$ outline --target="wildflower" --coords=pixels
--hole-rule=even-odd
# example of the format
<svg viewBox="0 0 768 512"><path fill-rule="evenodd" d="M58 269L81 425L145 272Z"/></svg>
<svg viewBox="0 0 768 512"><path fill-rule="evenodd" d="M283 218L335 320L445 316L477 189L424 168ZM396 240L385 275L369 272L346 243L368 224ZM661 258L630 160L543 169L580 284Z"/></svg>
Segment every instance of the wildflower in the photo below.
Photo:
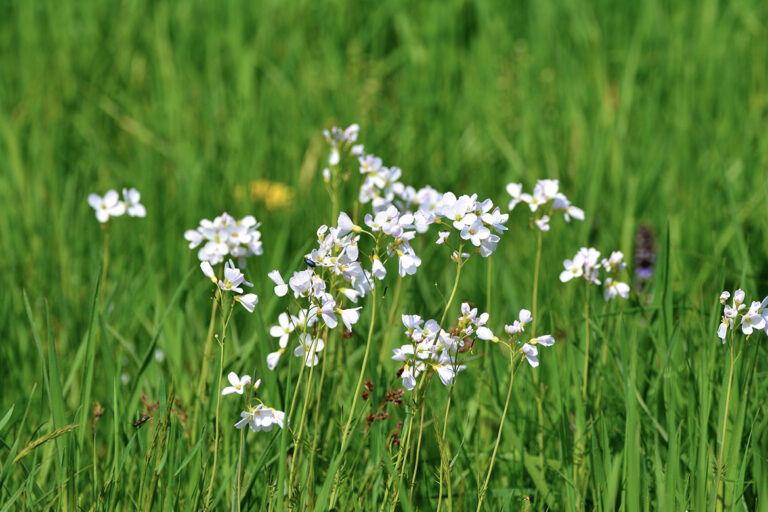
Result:
<svg viewBox="0 0 768 512"><path fill-rule="evenodd" d="M284 281L279 271L274 269L273 271L269 272L268 276L276 285L274 289L275 293L278 297L282 297L286 295L288 291L288 285Z"/></svg>
<svg viewBox="0 0 768 512"><path fill-rule="evenodd" d="M352 331L352 325L357 323L360 317L359 311L361 307L345 309L336 308L336 310L340 315L345 326L347 330Z"/></svg>
<svg viewBox="0 0 768 512"><path fill-rule="evenodd" d="M216 277L213 269L211 265L208 261L204 261L200 263L200 267L205 276L209 278L214 284L218 284L218 280Z"/></svg>
<svg viewBox="0 0 768 512"><path fill-rule="evenodd" d="M270 330L270 335L279 339L279 346L282 348L286 348L290 334L295 330L295 318L292 319L287 313L284 312L279 315L278 319L279 325L272 326Z"/></svg>
<svg viewBox="0 0 768 512"><path fill-rule="evenodd" d="M513 335L524 331L526 325L532 322L532 316L530 311L526 309L522 309L519 311L518 320L514 321L512 325L505 325L505 330L508 334Z"/></svg>
<svg viewBox="0 0 768 512"><path fill-rule="evenodd" d="M242 305L248 312L252 313L255 309L255 307L258 303L258 295L251 293L241 295L234 296L234 300Z"/></svg>
<svg viewBox="0 0 768 512"><path fill-rule="evenodd" d="M207 219L201 220L198 228L194 230L187 230L184 235L185 239L189 241L189 248L193 249L202 246L198 251L198 259L208 262L213 265L223 262L227 256L239 258L240 266L244 266L246 257L253 255L259 255L263 253L261 234L258 229L260 225L253 216L247 216L238 220L225 213L211 221Z"/></svg>
<svg viewBox="0 0 768 512"><path fill-rule="evenodd" d="M285 348L280 348L279 350L268 354L267 359L267 365L270 370L274 370L278 363L280 358L285 351Z"/></svg>
<svg viewBox="0 0 768 512"><path fill-rule="evenodd" d="M441 245L446 243L450 233L449 231L442 231L438 233L438 239L435 244Z"/></svg>
<svg viewBox="0 0 768 512"><path fill-rule="evenodd" d="M617 281L609 277L604 280L604 298L606 302L619 296L625 299L629 297L630 286L626 283Z"/></svg>
<svg viewBox="0 0 768 512"><path fill-rule="evenodd" d="M320 338L315 338L308 334L299 334L300 343L293 352L296 357L304 357L305 365L309 367L317 365L319 360L317 353L323 350L324 346L324 341Z"/></svg>
<svg viewBox="0 0 768 512"><path fill-rule="evenodd" d="M265 406L261 403L255 407L251 407L246 411L241 412L241 420L234 425L238 430L248 425L253 432L264 431L270 431L275 424L284 429L285 417L285 413Z"/></svg>
<svg viewBox="0 0 768 512"><path fill-rule="evenodd" d="M531 367L537 367L539 364L538 356L538 352L537 348L533 345L526 343L521 347L520 351L526 358Z"/></svg>
<svg viewBox="0 0 768 512"><path fill-rule="evenodd" d="M545 232L550 230L550 228L549 224L550 218L548 215L545 215L539 219L538 218L535 222L537 226L541 231L545 231Z"/></svg>
<svg viewBox="0 0 768 512"><path fill-rule="evenodd" d="M496 342L500 341L498 337L495 336L491 330L487 327L484 326L477 329L477 336L479 339Z"/></svg>
<svg viewBox="0 0 768 512"><path fill-rule="evenodd" d="M222 391L222 395L227 395L232 393L236 393L242 395L246 386L251 383L251 377L245 374L241 379L235 372L230 372L227 377L230 384L230 386L225 387Z"/></svg>
<svg viewBox="0 0 768 512"><path fill-rule="evenodd" d="M122 216L125 212L125 204L119 200L119 196L117 192L113 190L109 190L103 198L96 194L90 194L88 197L88 201L90 205L94 210L98 221L102 223L106 223L110 217Z"/></svg>
<svg viewBox="0 0 768 512"><path fill-rule="evenodd" d="M747 336L751 335L754 329L763 330L766 326L766 319L760 314L761 302L753 301L748 311L743 315L741 324L742 332Z"/></svg>
<svg viewBox="0 0 768 512"><path fill-rule="evenodd" d="M234 264L230 259L225 265L224 272L224 280L219 280L218 285L222 291L233 291L241 294L244 291L240 287L241 284L252 287L252 284L244 280L244 275Z"/></svg>
<svg viewBox="0 0 768 512"><path fill-rule="evenodd" d="M123 188L122 192L123 194L123 202L129 216L136 217L146 217L146 212L145 207L139 203L140 199L140 193L134 188L129 189Z"/></svg>

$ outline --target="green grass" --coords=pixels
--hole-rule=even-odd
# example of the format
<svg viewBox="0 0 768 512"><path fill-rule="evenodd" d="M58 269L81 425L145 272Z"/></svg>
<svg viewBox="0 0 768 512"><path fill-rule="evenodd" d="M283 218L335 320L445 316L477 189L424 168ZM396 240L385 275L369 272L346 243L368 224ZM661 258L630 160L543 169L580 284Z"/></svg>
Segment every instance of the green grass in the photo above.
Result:
<svg viewBox="0 0 768 512"><path fill-rule="evenodd" d="M260 376L264 401L276 406L288 400L298 377L297 363L269 373L264 359L277 345L267 333L285 303L274 298L266 272L299 270L320 223L329 223L331 207L320 174L327 154L320 131L334 124L359 123L365 148L403 169L403 182L489 197L506 206L505 183L559 177L562 190L587 213L587 222L567 225L558 219L544 238L537 331L555 333L557 345L541 351L541 367L518 372L485 504L486 510L521 509L527 496L535 510L716 510L714 487L731 353L716 337L720 290L743 287L752 301L768 294L768 6L760 1L640 2L375 2L78 2L0 1L0 250L3 255L0 302L0 510L194 510L203 506L213 457L217 356L205 397L196 397L212 294L183 238L184 231L225 210L238 217L253 213L262 223L265 255L250 259L247 273L261 299L256 313L236 312L228 333L224 368ZM323 508L329 466L339 464L336 510L378 510L397 459L386 442L409 402L367 432L355 423L346 455L336 458L367 339L369 303L352 339L336 341L342 364L327 368L320 405L310 400L297 490L285 505ZM480 345L453 391L446 444L451 454L451 496L441 506L474 511L495 438L510 373L507 358L496 346ZM751 337L734 369L725 457L725 509L768 510L768 434L765 333ZM235 401L223 400L213 510L237 509L237 487L242 511L276 509L294 445L289 431L241 435L231 427L241 411ZM635 232L641 224L651 227L660 251L655 279L629 301L607 305L592 295L589 394L580 397L584 341L584 291L556 279L563 261L584 244L632 255ZM473 258L462 273L455 304L468 300L489 311L497 331L531 303L536 236L516 209L493 263L489 295L486 262ZM416 276L404 280L397 311L439 318L455 274L441 250L431 244L434 228L417 250L426 261ZM413 497L401 509L433 510L437 506L441 457L437 441L449 390L431 381ZM126 186L139 188L148 211L146 220L118 219L111 228L109 275L100 283L103 235L86 200L88 194ZM376 328L366 376L375 388L364 409L377 406L398 370L389 349L403 343L400 324ZM270 211L235 190L260 177L293 186L296 200L287 208ZM352 210L358 182L349 180L341 196L341 209ZM394 298L395 280L390 277L379 318L386 319ZM145 405L158 402L152 421L134 429ZM186 426L172 410L175 400L187 412ZM244 458L239 486L236 481L241 440ZM105 409L94 429L94 402ZM36 439L45 441L14 462ZM155 347L166 354L162 364L154 359Z"/></svg>

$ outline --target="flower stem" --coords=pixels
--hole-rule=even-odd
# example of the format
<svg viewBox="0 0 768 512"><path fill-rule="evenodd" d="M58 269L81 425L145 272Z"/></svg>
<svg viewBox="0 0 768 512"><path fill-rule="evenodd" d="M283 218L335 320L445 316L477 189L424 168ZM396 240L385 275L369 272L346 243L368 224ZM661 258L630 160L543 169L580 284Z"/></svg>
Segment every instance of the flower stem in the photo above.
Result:
<svg viewBox="0 0 768 512"><path fill-rule="evenodd" d="M506 417L511 396L512 389L517 368L515 368L515 353L510 353L510 379L504 407L500 421L500 423L486 478L483 485L478 494L478 505L476 511L480 511L482 507L482 503L488 486L491 475L502 433L504 424Z"/></svg>
<svg viewBox="0 0 768 512"><path fill-rule="evenodd" d="M371 290L372 302L372 307L371 316L365 351L357 383L353 397L353 401L351 405L346 423L342 432L340 452L343 454L347 446L347 442L351 431L351 426L355 413L356 406L364 378L372 341L376 316L377 300L377 291L374 285ZM330 499L330 508L334 508L337 486L334 490Z"/></svg>
<svg viewBox="0 0 768 512"><path fill-rule="evenodd" d="M543 476L545 471L544 446L544 436L543 393L539 392L540 384L538 372L533 372L533 384L536 389L535 396L537 406L538 426L537 439L539 451L539 461L540 469ZM542 230L537 230L537 248L534 271L534 275L532 295L532 310L531 337L535 337L537 324L538 312L537 304L538 302L538 290L540 267L543 239Z"/></svg>
<svg viewBox="0 0 768 512"><path fill-rule="evenodd" d="M589 291L588 287L589 283L585 284L585 349L583 371L582 400L586 400L588 381L589 353L590 345L590 308Z"/></svg>
<svg viewBox="0 0 768 512"><path fill-rule="evenodd" d="M720 492L723 459L725 450L727 429L728 413L731 395L735 359L734 356L734 337L732 331L730 347L730 365L727 390L725 406L723 416L723 422L720 446L716 469L715 486L715 501L714 499L715 510L718 510L718 501L717 496ZM723 502L725 498L723 491Z"/></svg>
<svg viewBox="0 0 768 512"><path fill-rule="evenodd" d="M440 321L441 330L451 305L456 293L458 285L461 272L462 263L461 257L459 257L457 265L457 270L456 275L451 294L448 300L443 314ZM460 256L463 246L463 245L460 245L458 251Z"/></svg>

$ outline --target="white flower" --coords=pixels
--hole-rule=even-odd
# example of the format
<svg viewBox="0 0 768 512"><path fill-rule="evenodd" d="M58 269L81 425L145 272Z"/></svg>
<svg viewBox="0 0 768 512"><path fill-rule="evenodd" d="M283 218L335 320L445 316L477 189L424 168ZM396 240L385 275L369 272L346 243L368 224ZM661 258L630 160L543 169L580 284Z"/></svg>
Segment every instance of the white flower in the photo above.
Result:
<svg viewBox="0 0 768 512"><path fill-rule="evenodd" d="M252 287L252 284L244 280L244 275L234 264L231 259L225 264L224 273L224 279L218 282L220 289L224 291L233 291L239 293L243 293L243 289L239 286L242 284Z"/></svg>
<svg viewBox="0 0 768 512"><path fill-rule="evenodd" d="M241 304L247 311L252 313L258 303L258 295L251 293L241 295L234 296L234 300Z"/></svg>
<svg viewBox="0 0 768 512"><path fill-rule="evenodd" d="M414 275L421 263L421 259L415 254L409 253L403 253L399 258L399 273L401 277L405 277L407 275Z"/></svg>
<svg viewBox="0 0 768 512"><path fill-rule="evenodd" d="M584 260L581 253L577 253L573 260L566 259L563 264L565 269L562 273L561 271L559 278L561 282L566 282L574 278L580 277L584 275Z"/></svg>
<svg viewBox="0 0 768 512"><path fill-rule="evenodd" d="M122 216L125 212L125 204L119 200L119 196L117 192L113 190L109 190L103 198L96 194L90 194L88 197L88 201L90 205L94 210L98 221L104 223L108 221L111 216Z"/></svg>
<svg viewBox="0 0 768 512"><path fill-rule="evenodd" d="M438 233L438 239L435 244L441 245L446 243L450 233L449 231L442 231Z"/></svg>
<svg viewBox="0 0 768 512"><path fill-rule="evenodd" d="M537 226L540 230L545 232L550 230L550 228L549 224L550 218L548 215L545 215L539 219L538 218L535 222Z"/></svg>
<svg viewBox="0 0 768 512"><path fill-rule="evenodd" d="M264 431L270 431L275 424L284 429L285 417L285 413L265 406L261 403L255 407L249 408L249 410L241 412L241 420L234 424L236 428L241 429L248 425L253 432Z"/></svg>
<svg viewBox="0 0 768 512"><path fill-rule="evenodd" d="M743 316L741 325L743 333L748 336L752 334L753 329L763 330L766 326L766 319L760 314L761 302L753 301L748 311Z"/></svg>
<svg viewBox="0 0 768 512"><path fill-rule="evenodd" d="M216 277L213 269L211 265L208 261L204 261L200 263L200 267L205 276L209 278L215 285L218 281Z"/></svg>
<svg viewBox="0 0 768 512"><path fill-rule="evenodd" d="M351 232L358 232L362 229L353 223L349 215L342 211L339 215L337 223L338 230L337 236L342 237Z"/></svg>
<svg viewBox="0 0 768 512"><path fill-rule="evenodd" d="M122 191L123 195L123 201L129 216L136 217L146 217L146 212L145 207L139 203L140 199L140 193L134 188L126 189L124 187Z"/></svg>
<svg viewBox="0 0 768 512"><path fill-rule="evenodd" d="M537 348L533 345L526 343L521 347L520 351L526 358L531 367L537 367L539 364L538 356L538 352Z"/></svg>
<svg viewBox="0 0 768 512"><path fill-rule="evenodd" d="M279 347L284 348L287 346L290 334L295 330L295 319L293 319L286 313L284 312L279 315L278 319L279 325L272 326L270 330L270 335L279 339Z"/></svg>
<svg viewBox="0 0 768 512"><path fill-rule="evenodd" d="M274 269L273 271L269 272L268 276L276 285L274 289L275 293L278 297L282 297L286 295L288 291L288 285L284 281L279 271Z"/></svg>
<svg viewBox="0 0 768 512"><path fill-rule="evenodd" d="M530 340L530 344L538 344L544 346L550 346L554 345L555 341L554 337L551 335L544 335L537 337Z"/></svg>
<svg viewBox="0 0 768 512"><path fill-rule="evenodd" d="M381 280L385 278L387 273L385 267L380 260L378 256L374 254L371 272L375 278Z"/></svg>
<svg viewBox="0 0 768 512"><path fill-rule="evenodd" d="M274 370L278 363L281 356L285 351L285 348L280 348L279 350L268 354L267 359L267 365L270 370Z"/></svg>
<svg viewBox="0 0 768 512"><path fill-rule="evenodd" d="M720 301L721 304L725 304L728 299L729 299L731 295L730 292L726 291L721 292Z"/></svg>
<svg viewBox="0 0 768 512"><path fill-rule="evenodd" d="M360 317L359 311L361 307L345 309L344 310L336 308L336 310L340 315L345 326L348 331L352 331L352 325L356 324Z"/></svg>
<svg viewBox="0 0 768 512"><path fill-rule="evenodd" d="M489 341L498 342L499 340L488 327L482 326L477 329L477 337L480 339Z"/></svg>
<svg viewBox="0 0 768 512"><path fill-rule="evenodd" d="M609 277L605 279L604 286L605 286L604 293L604 299L606 302L619 296L625 299L629 297L630 286L626 283L613 280L613 279Z"/></svg>
<svg viewBox="0 0 768 512"><path fill-rule="evenodd" d="M229 382L232 385L225 387L222 391L222 395L227 395L232 393L236 393L242 395L246 386L251 383L251 377L245 374L241 379L235 372L230 372L227 377Z"/></svg>
<svg viewBox="0 0 768 512"><path fill-rule="evenodd" d="M522 184L516 183L509 183L506 187L506 192L513 198L509 203L508 208L511 212L515 207L515 206L521 202Z"/></svg>
<svg viewBox="0 0 768 512"><path fill-rule="evenodd" d="M301 333L299 336L300 345L295 348L294 353L295 357L304 357L305 365L309 367L317 365L319 360L317 353L323 350L324 346L324 341L320 338L314 338L310 335Z"/></svg>

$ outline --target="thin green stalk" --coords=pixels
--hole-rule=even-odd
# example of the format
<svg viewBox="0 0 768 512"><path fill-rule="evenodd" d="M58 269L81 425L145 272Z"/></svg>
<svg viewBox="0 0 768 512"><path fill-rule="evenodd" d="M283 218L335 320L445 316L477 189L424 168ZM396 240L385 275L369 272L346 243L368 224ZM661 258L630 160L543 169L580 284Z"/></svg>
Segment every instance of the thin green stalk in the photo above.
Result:
<svg viewBox="0 0 768 512"><path fill-rule="evenodd" d="M439 324L442 330L444 322L456 293L460 277L462 265L463 266L460 254L464 245L460 245L458 250L459 256L457 266L457 270L456 275L451 294L448 300Z"/></svg>
<svg viewBox="0 0 768 512"><path fill-rule="evenodd" d="M217 399L216 404L215 426L214 449L214 458L211 476L209 484L204 508L207 509L210 507L217 469L219 437L220 431L219 427L220 413L221 395L217 385L216 390ZM221 339L217 338L219 342L220 350L218 381L220 383L223 372L224 350L227 328L234 309L234 300L230 305L228 315L223 323Z"/></svg>
<svg viewBox="0 0 768 512"><path fill-rule="evenodd" d="M589 355L590 345L590 312L589 285L588 281L585 285L585 349L583 371L582 400L586 400L588 381Z"/></svg>
<svg viewBox="0 0 768 512"><path fill-rule="evenodd" d="M208 329L204 345L204 349L202 365L197 391L194 413L194 427L192 431L193 436L197 434L200 418L200 408L204 402L207 381L208 377L210 360L212 356L213 342L213 338L215 326L216 316L221 298L221 291L217 285L215 292Z"/></svg>
<svg viewBox="0 0 768 512"><path fill-rule="evenodd" d="M309 399L309 398L312 393L312 384L315 364L310 369L307 384L299 427L295 443L296 448L294 454L289 476L288 483L289 494L293 486L293 480L296 468L298 466L302 450L302 445L301 441ZM310 352L314 354L315 346L318 339L314 339Z"/></svg>
<svg viewBox="0 0 768 512"><path fill-rule="evenodd" d="M734 336L731 330L730 357L730 365L727 390L725 406L723 416L723 422L720 446L717 462L715 481L715 490L716 496L714 502L715 510L718 510L718 500L717 496L720 494L720 490L723 460L726 443L726 439L728 415L731 394L735 360L734 355ZM723 491L723 502L725 498Z"/></svg>
<svg viewBox="0 0 768 512"><path fill-rule="evenodd" d="M104 246L102 264L101 287L99 293L99 311L103 313L104 305L104 295L106 287L106 282L108 273L108 269L110 260L109 256L110 234L110 229L111 223L107 222L104 226Z"/></svg>
<svg viewBox="0 0 768 512"><path fill-rule="evenodd" d="M415 486L415 482L417 473L422 436L423 424L424 411L425 407L423 401L422 403L419 423L420 421L419 433L414 462L414 467L410 486L409 491L409 498L412 499L413 494L413 490Z"/></svg>
<svg viewBox="0 0 768 512"><path fill-rule="evenodd" d="M544 431L543 396L540 390L539 372L533 372L533 383L536 390L534 394L537 406L538 427L537 438L537 442L539 450L539 464L543 476L545 469L544 446L544 439L543 435ZM543 241L543 232L537 229L537 248L534 271L534 275L532 295L532 311L531 334L532 338L536 336L536 332L538 313L538 289L541 257Z"/></svg>
<svg viewBox="0 0 768 512"><path fill-rule="evenodd" d="M372 302L372 309L370 323L363 360L361 366L359 375L348 417L343 430L341 442L340 453L344 453L351 429L351 425L355 414L355 409L363 382L372 341L376 316L377 300L377 291L374 285L371 290ZM332 509L335 503L336 493L339 487L335 487L332 493L330 501L330 506Z"/></svg>
<svg viewBox="0 0 768 512"><path fill-rule="evenodd" d="M476 511L481 511L482 504L488 485L491 475L502 433L504 424L506 417L511 396L512 389L516 372L519 367L515 368L515 356L514 352L510 354L510 379L504 407L500 421L500 423L493 451L487 474L483 485L478 494L478 503Z"/></svg>

